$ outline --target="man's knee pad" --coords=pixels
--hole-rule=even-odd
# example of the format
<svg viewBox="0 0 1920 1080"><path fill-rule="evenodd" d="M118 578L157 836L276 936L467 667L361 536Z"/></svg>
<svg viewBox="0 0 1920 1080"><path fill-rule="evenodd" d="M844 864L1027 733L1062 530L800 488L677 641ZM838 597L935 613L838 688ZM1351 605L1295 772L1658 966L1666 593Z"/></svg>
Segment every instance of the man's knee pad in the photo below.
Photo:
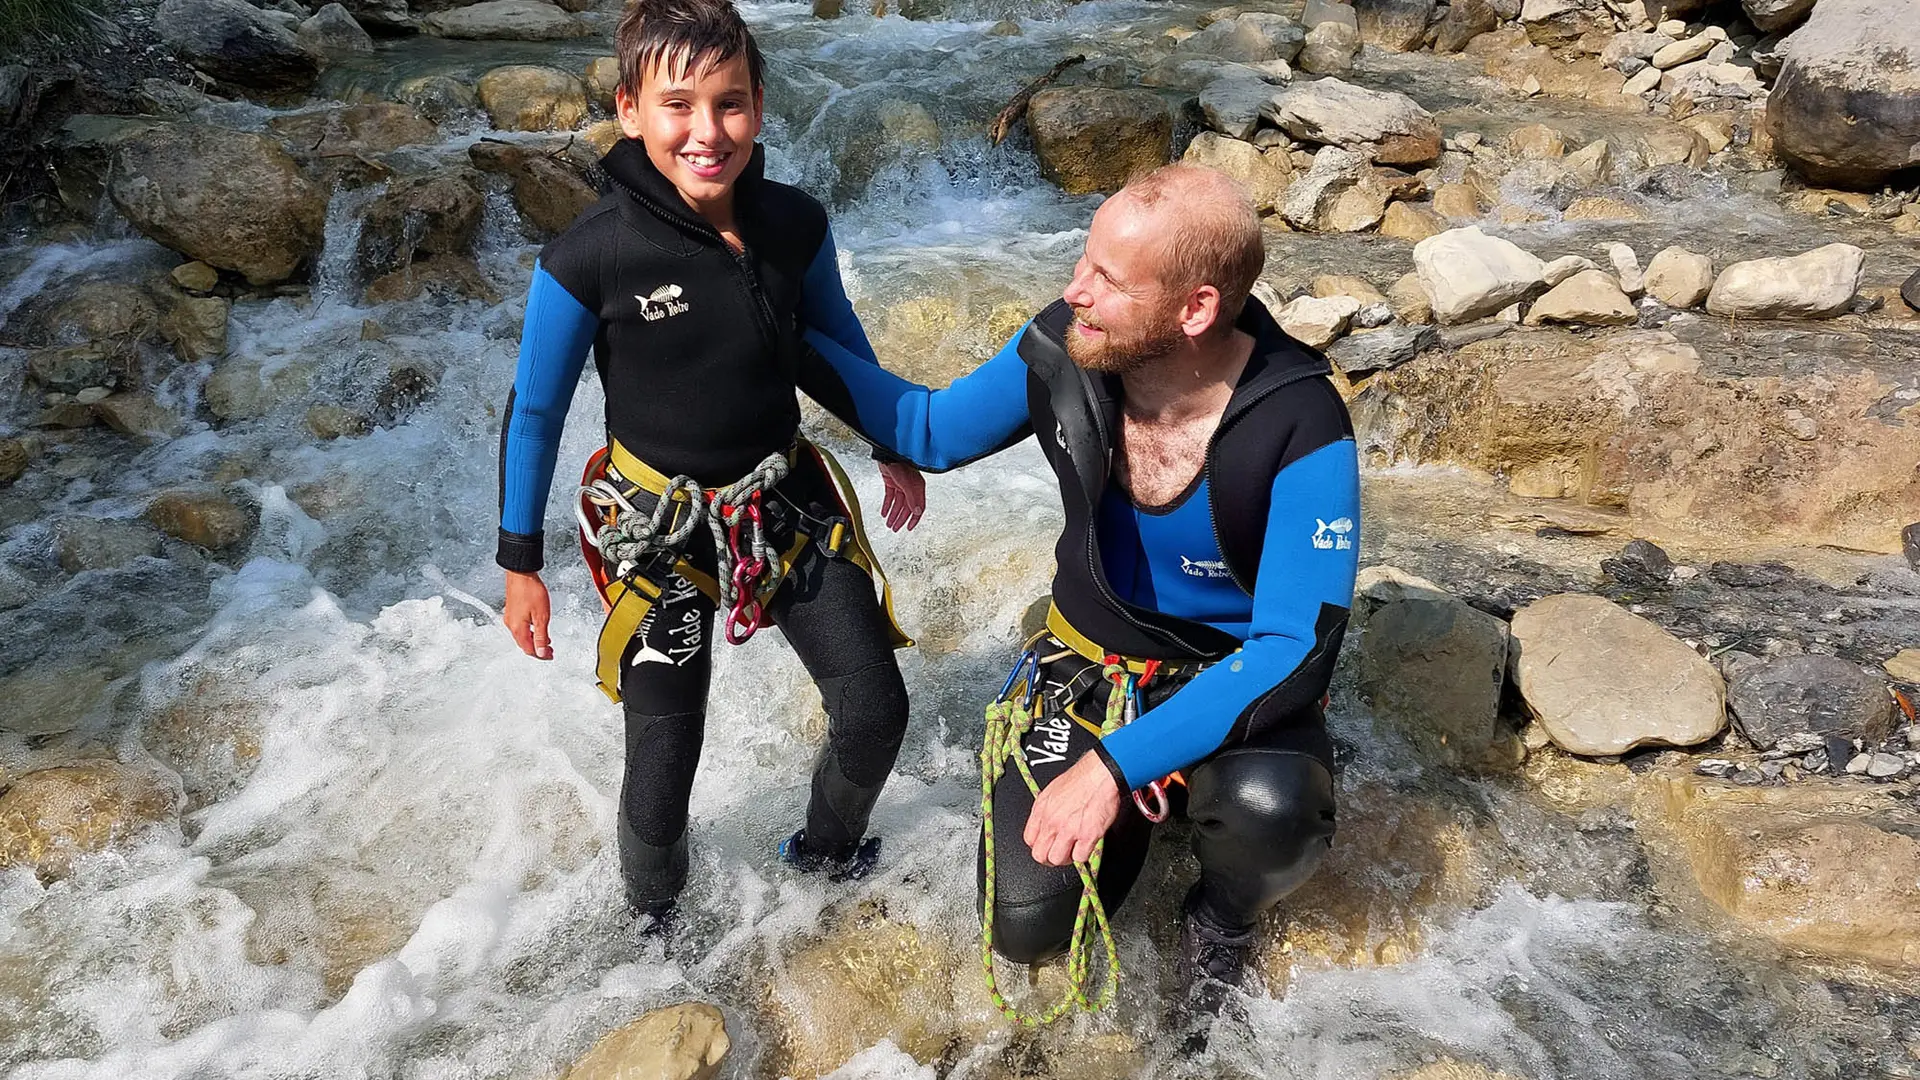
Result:
<svg viewBox="0 0 1920 1080"><path fill-rule="evenodd" d="M1235 928L1252 925L1260 915L1312 875L1329 848L1335 825L1333 782L1330 771L1317 758L1288 751L1241 750L1217 758L1192 772L1189 813L1196 826L1193 847L1203 870L1198 900L1216 924Z"/></svg>
<svg viewBox="0 0 1920 1080"><path fill-rule="evenodd" d="M993 919L993 943L995 952L1010 961L1031 965L1051 959L1064 953L1070 940L1081 897L1080 890L1019 902L998 901Z"/></svg>
<svg viewBox="0 0 1920 1080"><path fill-rule="evenodd" d="M906 731L909 703L907 691L896 663L890 657L847 674L819 680L818 684L829 721L829 741L838 758L839 768L849 782L863 786L883 783L893 764Z"/></svg>

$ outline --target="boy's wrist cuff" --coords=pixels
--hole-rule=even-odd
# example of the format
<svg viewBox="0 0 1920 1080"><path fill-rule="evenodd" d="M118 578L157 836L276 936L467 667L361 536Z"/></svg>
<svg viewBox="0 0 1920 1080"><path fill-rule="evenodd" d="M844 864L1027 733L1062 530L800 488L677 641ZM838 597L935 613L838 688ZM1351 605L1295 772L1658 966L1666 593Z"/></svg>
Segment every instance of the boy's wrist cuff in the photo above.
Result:
<svg viewBox="0 0 1920 1080"><path fill-rule="evenodd" d="M496 557L496 563L505 570L526 573L535 573L544 568L544 531L527 534L514 533L502 528L499 532Z"/></svg>

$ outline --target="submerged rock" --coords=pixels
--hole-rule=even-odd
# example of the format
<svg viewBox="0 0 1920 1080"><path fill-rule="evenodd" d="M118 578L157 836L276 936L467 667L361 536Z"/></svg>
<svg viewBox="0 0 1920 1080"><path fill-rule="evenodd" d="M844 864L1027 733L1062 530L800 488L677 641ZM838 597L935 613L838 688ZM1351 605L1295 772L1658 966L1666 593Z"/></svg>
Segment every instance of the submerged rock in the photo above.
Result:
<svg viewBox="0 0 1920 1080"><path fill-rule="evenodd" d="M1528 706L1557 744L1574 753L1592 756L1617 755L1642 745L1693 746L1715 736L1725 725L1724 683L1707 661L1656 625L1600 597L1558 593L1517 611L1510 627L1515 649L1514 678Z"/></svg>
<svg viewBox="0 0 1920 1080"><path fill-rule="evenodd" d="M691 1002L651 1011L632 1023L605 1036L564 1074L561 1080L713 1080L731 1046L720 1010L706 1003Z"/></svg>
<svg viewBox="0 0 1920 1080"><path fill-rule="evenodd" d="M207 550L215 551L238 546L251 536L256 522L254 514L213 489L196 487L175 489L160 493L149 502L144 514L145 518L164 533Z"/></svg>
<svg viewBox="0 0 1920 1080"><path fill-rule="evenodd" d="M237 271L257 286L287 280L322 248L327 195L303 175L295 162L277 143L262 136L203 125L159 124L128 136L118 147L110 190L114 203L140 233L211 266Z"/></svg>
<svg viewBox="0 0 1920 1080"><path fill-rule="evenodd" d="M560 69L538 65L511 65L491 69L477 83L477 98L496 128L508 131L548 131L569 130L579 125L587 116L588 106L585 89L580 79Z"/></svg>
<svg viewBox="0 0 1920 1080"><path fill-rule="evenodd" d="M175 794L158 775L108 760L33 772L18 777L0 795L0 869L27 865L46 881L68 876L76 859L125 843L144 831L169 820L175 812Z"/></svg>
<svg viewBox="0 0 1920 1080"><path fill-rule="evenodd" d="M1767 126L1777 152L1810 178L1821 184L1869 189L1881 185L1892 173L1920 165L1920 24L1908 0L1821 0L1806 24L1788 38L1784 46L1785 59L1766 105Z"/></svg>
<svg viewBox="0 0 1920 1080"><path fill-rule="evenodd" d="M1800 655L1744 664L1733 672L1728 689L1728 703L1742 734L1758 749L1770 750L1784 738L1803 733L1879 742L1892 731L1896 709L1884 681L1835 656Z"/></svg>
<svg viewBox="0 0 1920 1080"><path fill-rule="evenodd" d="M1076 87L1046 89L1034 95L1029 105L1028 125L1044 176L1071 195L1118 191L1132 175L1167 163L1171 152L1173 117L1164 100L1150 91Z"/></svg>

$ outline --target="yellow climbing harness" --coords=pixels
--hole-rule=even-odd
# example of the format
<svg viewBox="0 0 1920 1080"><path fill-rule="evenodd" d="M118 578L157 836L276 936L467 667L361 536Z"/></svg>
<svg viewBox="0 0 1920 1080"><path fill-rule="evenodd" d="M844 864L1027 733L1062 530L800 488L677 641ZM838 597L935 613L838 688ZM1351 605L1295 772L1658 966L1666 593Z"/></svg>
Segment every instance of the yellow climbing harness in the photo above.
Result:
<svg viewBox="0 0 1920 1080"><path fill-rule="evenodd" d="M1081 717L1071 700L1057 703L1063 714L1096 735L1105 735L1136 719L1142 709L1142 688L1167 666L1156 660L1137 660L1105 652L1071 626L1056 606L1050 606L1046 631L1034 637L1015 664L995 701L986 708L986 729L980 756L984 883L982 911L982 961L990 998L1003 1015L1025 1026L1048 1025L1075 1007L1090 1012L1101 1011L1114 1000L1120 977L1120 966L1109 920L1096 886L1104 851L1104 838L1095 842L1087 860L1074 863L1083 888L1067 950L1068 991L1063 998L1035 1014L1012 1005L999 988L994 959L993 932L997 873L993 794L1010 760L1035 798L1041 790L1032 773L1021 743L1037 718L1044 716L1048 702L1040 684L1047 665L1073 654L1100 666L1103 680L1111 684L1103 720L1097 727ZM1098 934L1098 947L1105 950L1107 976L1096 997L1087 994L1096 954L1090 931ZM1150 786L1161 802L1156 816L1134 792L1135 802L1151 821L1165 820L1167 803L1159 780ZM1044 657L1039 650L1050 640L1063 648Z"/></svg>
<svg viewBox="0 0 1920 1080"><path fill-rule="evenodd" d="M872 552L855 492L843 468L826 449L802 438L784 454L771 454L751 473L727 487L707 490L686 476L669 477L650 467L614 439L590 458L582 478L577 509L582 548L607 612L598 640L596 674L600 689L618 704L621 663L629 644L665 591L668 577L678 575L720 606L727 640L737 645L750 638L763 622L765 607L809 541L817 544L828 557L844 558L877 580L895 649L915 644L899 626L888 580ZM761 502L808 453L827 471L845 516L815 523L817 535L808 531L804 514L787 549L777 554L767 547L761 516ZM703 520L709 527L715 548L718 578L697 570L680 552ZM642 490L655 497L651 513L640 512L631 501Z"/></svg>

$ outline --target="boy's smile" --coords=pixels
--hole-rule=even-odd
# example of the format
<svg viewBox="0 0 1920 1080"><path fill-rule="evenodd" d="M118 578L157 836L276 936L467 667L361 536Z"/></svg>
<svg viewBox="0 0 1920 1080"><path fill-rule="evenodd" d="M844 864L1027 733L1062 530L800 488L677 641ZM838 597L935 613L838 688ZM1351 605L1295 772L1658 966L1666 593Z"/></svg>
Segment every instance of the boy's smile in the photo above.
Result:
<svg viewBox="0 0 1920 1080"><path fill-rule="evenodd" d="M762 122L762 93L753 86L748 61L743 54L723 62L682 65L684 58L670 58L645 70L638 95L629 95L623 87L616 95L616 106L623 133L643 143L652 164L672 183L689 206L720 228L731 226L733 186L749 162Z"/></svg>

